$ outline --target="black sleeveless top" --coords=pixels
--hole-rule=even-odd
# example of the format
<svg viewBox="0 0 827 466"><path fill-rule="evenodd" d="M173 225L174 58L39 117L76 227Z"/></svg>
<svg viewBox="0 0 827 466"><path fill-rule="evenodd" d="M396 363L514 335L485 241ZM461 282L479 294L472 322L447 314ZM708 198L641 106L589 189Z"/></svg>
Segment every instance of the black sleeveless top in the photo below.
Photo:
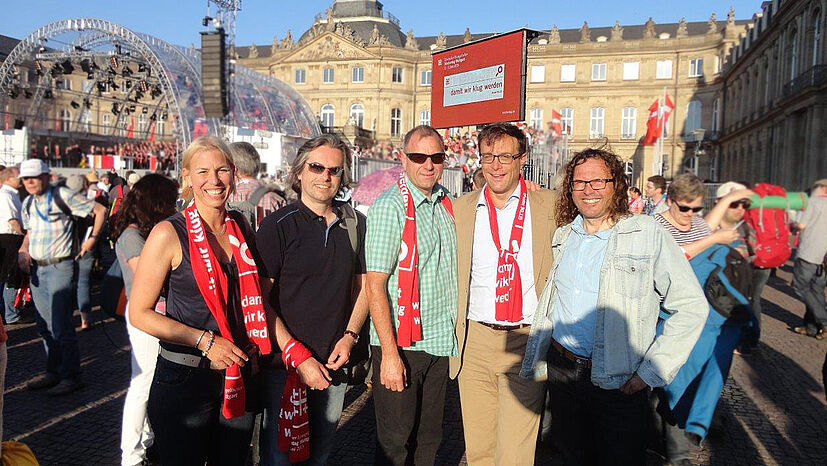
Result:
<svg viewBox="0 0 827 466"><path fill-rule="evenodd" d="M178 267L171 271L167 280L166 311L167 317L194 328L206 330L213 330L216 334L220 334L217 322L211 313L194 278L191 262L186 222L182 213L177 213L167 219L173 226L178 236L182 254L182 260ZM227 319L236 346L243 349L247 346L248 342L240 301L240 294L237 267L233 258L228 264L220 263L220 266L227 277L228 291ZM201 356L201 352L193 347L174 344L161 341L161 346L170 351L192 354Z"/></svg>

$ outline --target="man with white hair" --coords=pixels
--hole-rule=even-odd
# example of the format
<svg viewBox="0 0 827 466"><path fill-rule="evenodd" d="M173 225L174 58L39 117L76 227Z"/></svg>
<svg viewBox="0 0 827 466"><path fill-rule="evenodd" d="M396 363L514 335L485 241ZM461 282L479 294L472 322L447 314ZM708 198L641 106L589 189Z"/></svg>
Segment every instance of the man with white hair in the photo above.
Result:
<svg viewBox="0 0 827 466"><path fill-rule="evenodd" d="M801 231L800 242L794 267L793 278L793 286L796 292L805 305L806 309L803 325L792 329L797 333L813 337L819 340L824 339L827 334L827 310L825 310L825 299L824 290L827 283L827 273L824 269L824 259L827 254L827 178L815 181L807 209L801 214L794 226L797 230Z"/></svg>

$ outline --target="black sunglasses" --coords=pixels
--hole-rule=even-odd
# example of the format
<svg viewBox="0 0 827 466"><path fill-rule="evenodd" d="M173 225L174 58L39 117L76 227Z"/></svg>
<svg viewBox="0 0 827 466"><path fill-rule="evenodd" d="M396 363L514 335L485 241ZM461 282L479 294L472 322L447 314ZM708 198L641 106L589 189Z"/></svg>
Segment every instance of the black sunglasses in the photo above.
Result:
<svg viewBox="0 0 827 466"><path fill-rule="evenodd" d="M680 211L685 213L691 210L693 213L697 213L703 210L703 206L692 207L680 204L681 203L676 202L675 203Z"/></svg>
<svg viewBox="0 0 827 466"><path fill-rule="evenodd" d="M751 202L747 200L741 200L730 203L729 208L735 209L741 206L745 209L749 209L751 205Z"/></svg>
<svg viewBox="0 0 827 466"><path fill-rule="evenodd" d="M406 153L407 158L413 162L417 164L423 164L429 157L434 164L440 164L444 163L446 156L445 152L439 152L431 154L415 153Z"/></svg>
<svg viewBox="0 0 827 466"><path fill-rule="evenodd" d="M307 164L309 171L315 174L323 174L327 170L330 175L336 177L341 176L344 170L344 168L340 166L338 167L326 167L320 164L314 162Z"/></svg>

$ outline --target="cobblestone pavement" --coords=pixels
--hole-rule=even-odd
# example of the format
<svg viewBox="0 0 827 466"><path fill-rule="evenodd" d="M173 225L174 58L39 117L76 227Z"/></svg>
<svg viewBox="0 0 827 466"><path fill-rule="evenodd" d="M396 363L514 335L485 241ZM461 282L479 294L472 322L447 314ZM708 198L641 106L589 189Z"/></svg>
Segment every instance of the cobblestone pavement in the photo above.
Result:
<svg viewBox="0 0 827 466"><path fill-rule="evenodd" d="M772 278L764 294L764 313L762 342L757 354L736 357L718 409L718 420L703 448L693 454L694 464L750 465L761 464L827 464L827 409L821 373L827 342L797 335L788 330L789 326L799 324L804 309L788 285L791 269L785 268ZM80 335L85 388L62 398L52 398L40 392L28 392L23 385L44 368L44 351L33 325L10 328L9 360L5 391L5 439L27 442L43 465L118 465L121 412L129 376L129 346L123 322L109 320ZM330 464L368 464L372 461L375 437L373 404L369 389L361 385L350 389ZM458 394L456 384L450 383L445 415L444 440L438 455L438 464L464 464L463 445ZM542 463L556 463L554 456L543 459Z"/></svg>

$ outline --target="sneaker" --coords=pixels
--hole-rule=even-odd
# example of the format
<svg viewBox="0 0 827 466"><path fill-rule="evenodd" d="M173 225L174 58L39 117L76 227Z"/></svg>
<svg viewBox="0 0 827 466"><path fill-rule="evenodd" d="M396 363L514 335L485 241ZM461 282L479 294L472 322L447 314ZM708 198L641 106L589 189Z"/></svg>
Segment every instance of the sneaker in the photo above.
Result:
<svg viewBox="0 0 827 466"><path fill-rule="evenodd" d="M27 383L26 388L30 390L39 390L56 386L62 381L59 376L52 374L46 374L46 375L36 378Z"/></svg>
<svg viewBox="0 0 827 466"><path fill-rule="evenodd" d="M13 322L5 324L8 326L12 326L23 325L31 324L35 322L35 318L30 316L24 316Z"/></svg>
<svg viewBox="0 0 827 466"><path fill-rule="evenodd" d="M83 383L75 380L65 379L62 380L56 385L47 391L47 394L51 396L60 396L68 394L81 388Z"/></svg>

